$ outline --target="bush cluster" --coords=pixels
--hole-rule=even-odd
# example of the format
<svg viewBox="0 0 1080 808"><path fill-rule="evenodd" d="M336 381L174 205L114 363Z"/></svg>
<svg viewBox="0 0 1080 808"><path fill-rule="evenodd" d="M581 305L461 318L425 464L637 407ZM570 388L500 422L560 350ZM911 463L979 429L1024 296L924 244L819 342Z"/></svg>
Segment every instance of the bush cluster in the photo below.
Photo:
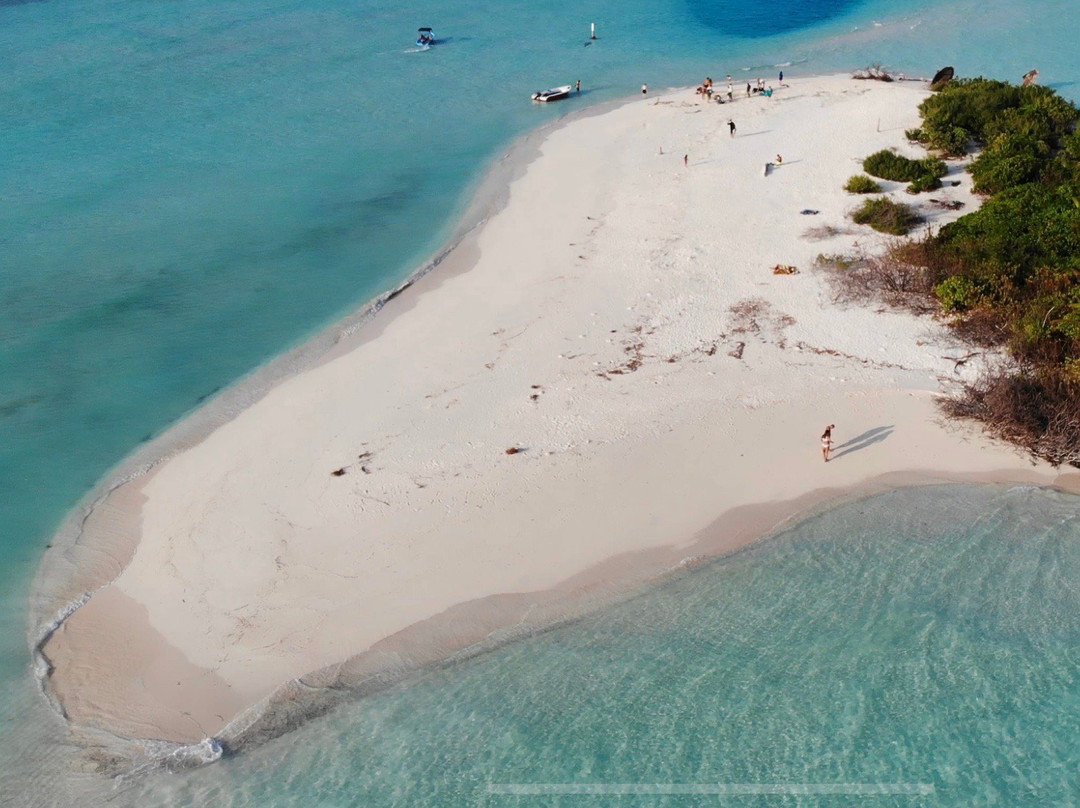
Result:
<svg viewBox="0 0 1080 808"><path fill-rule="evenodd" d="M909 193L917 193L942 187L939 179L947 174L947 165L940 159L933 157L927 157L917 160L905 157L889 150L881 150L864 159L863 168L870 175L883 179L911 183L908 187Z"/></svg>
<svg viewBox="0 0 1080 808"><path fill-rule="evenodd" d="M914 226L922 221L920 216L908 205L892 201L886 197L877 197L866 200L852 215L852 219L859 224L866 224L880 232L896 235L906 235Z"/></svg>
<svg viewBox="0 0 1080 808"><path fill-rule="evenodd" d="M951 155L964 155L970 145L987 146L1000 134L1013 134L1027 135L1056 147L1061 138L1073 131L1077 112L1074 105L1057 95L1052 89L1039 86L1015 86L1004 82L978 78L951 81L940 91L926 99L920 106L922 120L921 133L930 146Z"/></svg>
<svg viewBox="0 0 1080 808"><path fill-rule="evenodd" d="M906 248L905 261L917 263L942 308L953 314L957 333L979 346L1005 345L1012 362L992 370L948 406L951 413L981 420L994 433L1014 441L1052 462L1080 465L1080 133L1076 132L1080 116L1075 106L1044 86L1019 87L982 78L954 81L921 104L922 126L908 136L949 154L963 154L972 143L983 149L970 167L976 191L988 197L981 207ZM899 177L906 164L900 160L872 155L879 166ZM929 180L912 179L912 185L926 186Z"/></svg>
<svg viewBox="0 0 1080 808"><path fill-rule="evenodd" d="M843 188L848 192L857 194L878 193L882 191L881 185L866 175L852 175Z"/></svg>
<svg viewBox="0 0 1080 808"><path fill-rule="evenodd" d="M911 182L906 189L909 194L916 194L941 188L942 184L940 178L932 174L925 174Z"/></svg>

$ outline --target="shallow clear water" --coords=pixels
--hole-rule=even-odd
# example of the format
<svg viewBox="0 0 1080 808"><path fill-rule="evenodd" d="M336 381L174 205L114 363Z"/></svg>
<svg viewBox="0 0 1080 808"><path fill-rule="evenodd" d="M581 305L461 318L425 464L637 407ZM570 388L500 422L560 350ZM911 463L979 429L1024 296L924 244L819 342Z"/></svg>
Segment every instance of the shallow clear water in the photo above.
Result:
<svg viewBox="0 0 1080 808"><path fill-rule="evenodd" d="M615 608L339 709L251 753L182 775L157 775L118 792L118 801L142 805L149 796L164 805L478 806L730 804L722 799L675 796L507 796L488 793L491 786L514 784L905 784L924 787L922 796L758 796L725 798L738 805L1071 805L1080 800L1080 587L1080 497L1016 488L945 486L888 493L824 513L735 556L710 563Z"/></svg>
<svg viewBox="0 0 1080 808"><path fill-rule="evenodd" d="M306 4L276 0L155 2L0 0L0 291L0 759L0 787L11 781L12 761L42 760L56 754L54 726L33 692L25 636L27 593L43 548L66 512L120 459L209 396L403 277L447 238L481 174L513 137L568 110L633 93L643 80L655 87L696 82L704 75L771 75L783 63L790 74L848 68L876 61L923 75L948 62L962 72L1015 78L1034 66L1067 96L1079 98L1080 56L1072 45L1080 12L1066 0L933 3L926 0L764 0L755 4L722 0L630 0L615 7L592 0L568 8L555 2L422 2L404 7L368 0ZM583 97L548 109L526 101L531 90L581 78ZM428 52L414 52L415 28L431 24L446 42ZM589 21L597 21L601 40L585 47ZM26 794L21 765L18 784L0 792Z"/></svg>

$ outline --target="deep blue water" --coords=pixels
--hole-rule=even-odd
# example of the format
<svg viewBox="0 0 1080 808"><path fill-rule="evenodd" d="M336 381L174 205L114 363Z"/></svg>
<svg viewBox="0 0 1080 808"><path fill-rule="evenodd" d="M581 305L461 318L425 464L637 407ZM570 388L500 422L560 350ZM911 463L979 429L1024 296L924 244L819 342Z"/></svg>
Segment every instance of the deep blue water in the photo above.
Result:
<svg viewBox="0 0 1080 808"><path fill-rule="evenodd" d="M447 239L485 168L515 136L570 109L632 93L644 80L654 87L689 84L708 74L771 75L781 63L790 74L857 67L876 60L915 74L952 62L960 72L1015 78L1036 65L1047 83L1079 98L1080 60L1073 43L1079 12L1066 0L934 4L925 0L766 0L756 3L631 0L616 7L593 0L572 7L552 2L421 2L404 7L366 0L353 2L44 0L0 3L0 492L0 759L34 756L27 725L39 714L30 682L25 634L28 587L45 545L65 514L123 457L219 390L400 280ZM531 90L581 78L586 92L561 108L539 108L526 100ZM412 43L418 25L432 25L445 43L418 54ZM590 21L597 22L600 40L585 46Z"/></svg>

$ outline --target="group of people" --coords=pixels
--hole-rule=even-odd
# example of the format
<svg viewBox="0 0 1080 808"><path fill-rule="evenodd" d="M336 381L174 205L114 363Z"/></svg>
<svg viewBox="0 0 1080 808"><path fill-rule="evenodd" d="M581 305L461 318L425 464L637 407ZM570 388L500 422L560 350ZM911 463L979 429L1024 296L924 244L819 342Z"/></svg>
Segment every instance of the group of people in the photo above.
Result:
<svg viewBox="0 0 1080 808"><path fill-rule="evenodd" d="M706 77L703 83L696 88L696 93L709 100L715 99L718 103L724 103L724 94L714 88L712 77ZM731 78L729 75L726 91L727 101L732 103L733 99L733 86L731 82Z"/></svg>
<svg viewBox="0 0 1080 808"><path fill-rule="evenodd" d="M707 76L701 84L696 87L696 94L708 100L715 100L719 103L725 103L725 94L728 104L734 100L734 90L732 78L729 74L727 77L726 92L722 92L714 86L712 78ZM759 94L771 98L773 91L772 86L767 86L764 79L758 78L752 83L747 81L746 88L746 94L748 98ZM779 73L779 83L783 83L784 75L782 69ZM641 92L646 93L645 84Z"/></svg>
<svg viewBox="0 0 1080 808"><path fill-rule="evenodd" d="M771 87L766 87L764 79L758 78L752 86L748 81L746 88L746 93L747 97L757 94L761 94L771 98L773 92ZM780 74L782 82L782 70Z"/></svg>

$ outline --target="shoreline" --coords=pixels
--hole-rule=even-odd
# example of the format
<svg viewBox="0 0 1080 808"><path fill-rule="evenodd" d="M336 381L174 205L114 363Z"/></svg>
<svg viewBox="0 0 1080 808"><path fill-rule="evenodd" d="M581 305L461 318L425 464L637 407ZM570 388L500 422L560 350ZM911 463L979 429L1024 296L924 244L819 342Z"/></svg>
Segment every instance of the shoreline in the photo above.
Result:
<svg viewBox="0 0 1080 808"><path fill-rule="evenodd" d="M128 558L123 558L122 539L142 527L132 512L136 506L141 509L145 501L143 489L153 481L160 467L200 445L214 434L267 399L272 393L290 382L314 371L332 365L335 361L356 351L361 347L372 345L389 330L399 325L406 315L420 307L423 302L452 282L471 273L483 259L483 248L478 244L491 223L513 204L512 196L513 190L543 156L543 148L553 138L561 132L565 133L570 125L591 118L601 118L625 108L636 107L635 101L645 106L655 106L661 101L665 104L673 104L687 94L685 90L676 90L661 97L642 102L638 99L628 99L616 102L608 102L610 109L601 104L598 109L590 107L553 122L515 142L511 147L496 163L496 170L490 171L479 187L491 187L489 181L502 169L506 184L504 192L488 198L489 214L470 227L457 231L460 235L448 248L439 251L435 259L425 264L421 269L395 290L379 297L359 311L327 329L310 341L268 364L215 398L213 402L188 416L150 443L140 449L120 466L118 471L97 491L105 490L103 494L93 497L90 502L78 509L79 517L74 516L60 533L71 537L90 556L101 556L101 543L89 548L81 544L82 534L74 531L85 523L88 531L94 528L94 517L105 524L104 538L113 540L113 547L104 551L104 562L99 561L91 575L97 575L108 581L113 581L129 568L137 546L132 544ZM34 586L34 607L31 611L35 629L42 627L42 615L49 612L46 603L49 597L45 581L61 562L60 555L72 552L71 548L59 548L48 553ZM357 654L350 655L345 658L355 660L364 676L379 677L378 666L367 670L368 659L358 659L363 655L382 647L382 643L391 640L402 632L417 628L422 634L425 630L420 627L434 616L422 621L409 623L406 628L390 634L369 647L367 651L362 650ZM272 700L294 681L305 682L305 687L318 686L325 681L324 666L287 680L262 698ZM681 553L688 546L693 546L693 540L675 535L658 544L653 544L653 550L663 556L664 564L671 563L671 554ZM1056 482L1068 488L1075 484L1074 475L1058 475L1044 469L1041 473L1032 473L1027 484L1052 484ZM1002 481L1010 481L1024 475L1026 460L1009 469L1003 468L990 475ZM661 569L659 574L646 575L638 580L629 575L622 581L636 580L635 586L664 576L663 564L657 566L655 561L652 566L644 565L641 569L648 567L655 571ZM44 636L35 630L32 636L36 650L42 648L49 643L53 635ZM842 81L839 77L825 79L819 78L797 80L799 86L808 86L815 82L828 84ZM136 501L120 508L120 514L111 513L116 498L121 495ZM771 528L750 537L738 532L743 539L742 547L756 539L773 532L777 526L774 522ZM694 335L679 334L674 341L685 346L694 342ZM694 421L690 421L688 440L692 443L698 436L694 431L702 425ZM759 412L777 404L768 402L766 397L764 403L752 404L754 409L749 410ZM441 641L427 638L420 645L428 642L427 649L439 651ZM386 305L401 296L401 301L379 318L373 316L381 312ZM63 600L64 587L57 586L52 598L52 603ZM578 450L587 455L587 460L596 461L597 454L579 445ZM788 513L781 521L785 521L806 513L805 508ZM656 434L651 432L637 437L644 443L657 438ZM729 512L725 509L718 518L714 512L712 521L707 526L715 529L717 520ZM827 501L831 503L837 497L834 493L824 495L817 505ZM189 736L185 738L172 738L177 743L196 742L197 738ZM840 490L850 492L858 488L858 482L844 486L840 486ZM614 436L602 445L609 447L613 445L618 446L619 436ZM535 597L535 592L555 590L524 590L522 597ZM619 575L607 578L608 585L618 586ZM950 472L946 471L941 474L930 474L931 478L947 479ZM976 438L969 429L968 440L987 443L984 439ZM87 566L85 559L74 558L71 564ZM229 735L227 730L208 734L220 738ZM342 669L349 667L341 662L335 662L330 668ZM451 612L473 601L466 601L450 608ZM697 360L696 348L687 348L693 356L692 362ZM908 392L901 388L891 391L905 396ZM576 575L582 575L595 567L587 566ZM616 416L625 413L616 403ZM474 617L485 628L491 627L478 617ZM786 327L776 328L768 325L774 331L784 332ZM777 504L777 500L763 499L765 503ZM610 462L612 458L604 455L601 462ZM477 203L475 199L467 208L471 211ZM698 527L690 536L697 536L702 528ZM716 117L724 113L710 109L705 113L717 112ZM705 460L700 459L702 469L707 468ZM461 648L471 647L474 643L467 642ZM832 487L824 489L813 489L836 492ZM257 701L245 709L251 709L258 705ZM741 112L742 107L737 103L734 108ZM155 461L151 459L156 452L160 454ZM757 502L759 506L768 508L768 504ZM738 548L730 547L723 552L730 552ZM561 455L569 452L565 449L556 453ZM393 654L400 654L402 650L395 648ZM117 528L117 519L125 523ZM573 581L578 576L571 576L566 582ZM503 603L500 607L504 613L507 605ZM429 660L427 664L436 664L438 660ZM216 693L222 689L218 686L212 688ZM605 556L608 561L619 556ZM859 84L877 84L874 82L859 82ZM70 590L80 589L76 583ZM643 494L648 492L648 486L644 486ZM441 271L437 273L431 271L438 267ZM961 477L967 472L955 472ZM639 541L649 541L644 537L639 537ZM525 452L525 459L529 459L529 452ZM94 585L83 588L98 589ZM66 625L67 620L61 620L61 625ZM856 387L854 392L861 392L860 388ZM735 361L742 362L740 350L740 357ZM173 648L172 644L166 643L169 648ZM785 95L777 95L783 100ZM611 373L618 369L617 364ZM555 594L550 597L559 599ZM616 354L621 349L617 346ZM560 602L565 606L566 600ZM613 380L608 376L609 383Z"/></svg>
<svg viewBox="0 0 1080 808"><path fill-rule="evenodd" d="M160 433L141 444L115 466L72 508L52 537L31 587L28 634L32 648L37 646L54 621L65 619L67 610L98 587L93 586L70 597L58 591L48 592L46 565L74 566L69 560L55 558L57 551L79 551L79 540L89 517L120 487L152 474L155 467L205 438L218 427L236 417L282 381L309 370L375 337L397 310L376 318L392 300L396 306L407 305L408 297L399 300L404 293L419 294L424 290L412 288L439 269L438 275L427 282L437 286L440 280L465 271L474 263L475 238L486 222L505 207L512 184L538 155L536 146L548 135L580 118L591 117L638 100L635 95L621 99L600 102L546 123L514 139L482 170L447 241L399 282L228 385L204 396L195 407Z"/></svg>

